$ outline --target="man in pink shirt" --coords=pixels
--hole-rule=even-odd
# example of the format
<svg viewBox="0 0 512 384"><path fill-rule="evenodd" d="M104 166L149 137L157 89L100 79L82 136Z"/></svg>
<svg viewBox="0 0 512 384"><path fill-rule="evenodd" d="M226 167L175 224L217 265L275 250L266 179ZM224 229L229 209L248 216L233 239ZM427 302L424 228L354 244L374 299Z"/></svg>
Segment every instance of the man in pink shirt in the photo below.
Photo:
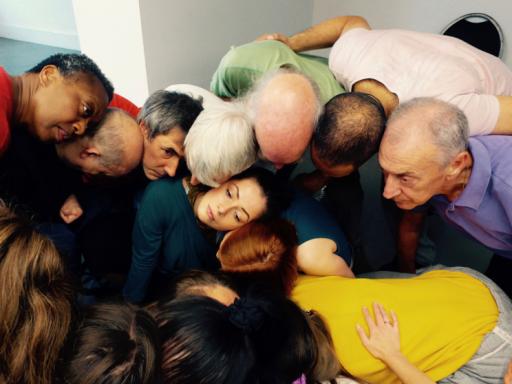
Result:
<svg viewBox="0 0 512 384"><path fill-rule="evenodd" d="M510 134L512 130L512 73L501 60L453 37L395 29L387 30L372 30L364 18L357 16L343 16L327 20L289 38L280 34L266 35L267 39L281 40L297 52L333 46L329 58L329 66L336 78L350 92L347 96L333 98L326 106L326 113L333 111L330 124L323 127L323 136L328 136L330 140L318 140L318 129L313 138L312 155L317 167L327 175L339 177L352 172L359 164L339 154L342 159L322 156L328 146L331 152L336 152L335 146L344 151L350 151L350 143L356 141L366 134L365 127L368 121L376 118L378 111L368 115L359 113L359 108L353 108L353 102L367 104L372 102L359 98L358 92L373 96L383 108L386 118L399 104L417 97L434 97L454 104L463 110L469 121L470 135L491 134ZM379 140L373 140L367 158L378 151ZM346 143L335 139L342 132Z"/></svg>

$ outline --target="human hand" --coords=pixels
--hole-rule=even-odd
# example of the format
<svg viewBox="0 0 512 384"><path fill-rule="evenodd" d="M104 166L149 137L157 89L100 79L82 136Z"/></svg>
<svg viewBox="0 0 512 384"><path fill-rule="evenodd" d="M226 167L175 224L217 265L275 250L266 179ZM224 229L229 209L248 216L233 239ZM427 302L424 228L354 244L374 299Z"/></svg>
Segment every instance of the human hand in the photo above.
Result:
<svg viewBox="0 0 512 384"><path fill-rule="evenodd" d="M271 34L264 34L255 39L255 41L261 41L272 40L279 41L285 44L290 47L290 43L289 39L286 35L279 33L273 33Z"/></svg>
<svg viewBox="0 0 512 384"><path fill-rule="evenodd" d="M507 372L504 378L504 384L512 384L512 360L509 364Z"/></svg>
<svg viewBox="0 0 512 384"><path fill-rule="evenodd" d="M375 357L383 361L385 361L397 355L401 355L400 346L400 338L398 324L398 320L394 311L390 311L391 320L385 309L378 303L373 303L375 321L367 308L363 307L363 313L369 329L369 334L368 336L360 324L356 324L357 331L365 348Z"/></svg>
<svg viewBox="0 0 512 384"><path fill-rule="evenodd" d="M76 220L83 214L83 210L74 194L71 194L66 200L63 204L60 210L60 216L65 223L69 224Z"/></svg>

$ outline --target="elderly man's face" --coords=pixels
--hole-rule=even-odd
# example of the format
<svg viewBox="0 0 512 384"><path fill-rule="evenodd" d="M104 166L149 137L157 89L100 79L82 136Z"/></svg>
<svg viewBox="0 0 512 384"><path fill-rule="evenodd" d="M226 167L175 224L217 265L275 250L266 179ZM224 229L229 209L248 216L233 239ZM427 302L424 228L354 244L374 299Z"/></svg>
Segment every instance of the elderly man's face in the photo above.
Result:
<svg viewBox="0 0 512 384"><path fill-rule="evenodd" d="M391 144L388 140L383 140L379 152L379 162L383 172L385 181L385 185L383 196L388 199L392 199L399 208L409 210L426 203L431 197L442 192L446 174L446 169L440 166L435 160L439 158L439 154L437 149L433 145L426 142L422 145L417 145L418 142L410 143Z"/></svg>

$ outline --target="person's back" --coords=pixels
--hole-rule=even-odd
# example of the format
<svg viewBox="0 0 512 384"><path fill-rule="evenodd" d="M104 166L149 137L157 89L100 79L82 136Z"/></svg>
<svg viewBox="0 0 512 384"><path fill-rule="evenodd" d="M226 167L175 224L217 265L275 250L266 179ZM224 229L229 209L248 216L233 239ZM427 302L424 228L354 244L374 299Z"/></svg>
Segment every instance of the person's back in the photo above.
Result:
<svg viewBox="0 0 512 384"><path fill-rule="evenodd" d="M496 326L498 318L498 308L491 292L483 283L468 274L457 271L439 270L429 272L417 277L402 279L348 279L337 277L300 277L291 297L305 310L313 309L323 315L331 331L336 351L343 367L354 376L375 383L397 383L397 377L384 363L372 357L361 343L355 329L356 323L365 324L361 307L370 307L373 302L381 302L386 308L393 309L397 314L400 322L401 350L413 364L434 380L439 380L455 372L468 361L477 352L484 337L488 333Z"/></svg>

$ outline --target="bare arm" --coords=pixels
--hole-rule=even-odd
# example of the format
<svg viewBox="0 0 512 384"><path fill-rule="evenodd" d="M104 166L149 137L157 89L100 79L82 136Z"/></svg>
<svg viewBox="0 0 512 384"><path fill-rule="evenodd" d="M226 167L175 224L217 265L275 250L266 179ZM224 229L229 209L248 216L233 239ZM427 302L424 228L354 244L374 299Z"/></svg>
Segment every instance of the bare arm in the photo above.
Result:
<svg viewBox="0 0 512 384"><path fill-rule="evenodd" d="M261 35L257 40L278 40L288 45L293 50L297 52L305 51L315 49L331 47L342 34L353 28L360 28L371 29L365 18L358 16L340 16L338 17L326 20L303 31L289 37L278 33Z"/></svg>
<svg viewBox="0 0 512 384"><path fill-rule="evenodd" d="M500 113L495 128L492 132L492 134L505 135L512 135L512 96L497 96L500 108Z"/></svg>
<svg viewBox="0 0 512 384"><path fill-rule="evenodd" d="M369 329L369 336L358 323L356 328L363 344L372 355L383 362L395 373L404 384L435 384L435 382L413 365L402 353L400 349L400 339L397 315L392 311L390 312L391 318L389 318L384 308L379 303L374 303L373 307L375 317L375 321L367 308L363 308L363 313Z"/></svg>
<svg viewBox="0 0 512 384"><path fill-rule="evenodd" d="M333 240L325 238L317 238L306 241L297 247L297 261L300 270L307 274L321 276L335 275L347 277L354 277L353 272L342 258L336 254L336 244Z"/></svg>
<svg viewBox="0 0 512 384"><path fill-rule="evenodd" d="M399 224L397 247L398 248L399 268L401 272L416 273L415 258L420 234L426 214L409 211L404 211L404 212Z"/></svg>

